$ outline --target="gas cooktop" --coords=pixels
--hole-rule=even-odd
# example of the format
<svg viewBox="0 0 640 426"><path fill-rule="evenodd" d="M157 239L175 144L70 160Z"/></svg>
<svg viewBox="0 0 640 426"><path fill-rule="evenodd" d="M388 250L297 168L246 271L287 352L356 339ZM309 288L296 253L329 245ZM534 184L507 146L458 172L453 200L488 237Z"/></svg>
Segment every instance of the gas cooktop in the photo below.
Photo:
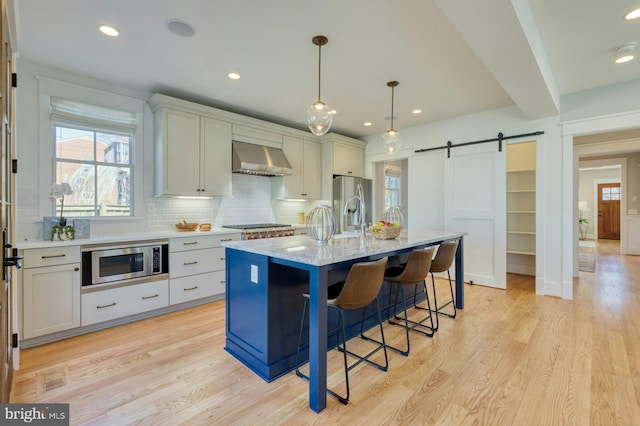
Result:
<svg viewBox="0 0 640 426"><path fill-rule="evenodd" d="M265 228L281 228L292 227L288 224L266 223L262 223L260 224L255 224L233 225L225 225L222 227L227 228L247 230Z"/></svg>

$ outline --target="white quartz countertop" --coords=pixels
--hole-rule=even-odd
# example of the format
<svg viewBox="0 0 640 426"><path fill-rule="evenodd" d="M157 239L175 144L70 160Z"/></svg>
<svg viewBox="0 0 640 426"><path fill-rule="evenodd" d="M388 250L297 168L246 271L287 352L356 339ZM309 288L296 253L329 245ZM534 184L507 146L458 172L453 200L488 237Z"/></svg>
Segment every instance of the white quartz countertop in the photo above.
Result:
<svg viewBox="0 0 640 426"><path fill-rule="evenodd" d="M201 231L183 232L175 230L134 234L127 234L103 236L93 237L85 239L78 239L67 241L31 241L19 242L15 244L17 249L29 249L68 246L73 246L95 244L103 244L138 241L145 241L178 238L188 238L232 234L240 234L240 230L227 228L214 228L210 231Z"/></svg>
<svg viewBox="0 0 640 426"><path fill-rule="evenodd" d="M223 242L222 245L229 248L310 265L321 266L394 251L401 250L451 239L457 239L466 233L443 231L426 231L412 232L408 231L397 239L381 240L374 239L369 235L363 239L359 236L336 236L325 245L320 245L314 240L307 236L297 236L269 239Z"/></svg>

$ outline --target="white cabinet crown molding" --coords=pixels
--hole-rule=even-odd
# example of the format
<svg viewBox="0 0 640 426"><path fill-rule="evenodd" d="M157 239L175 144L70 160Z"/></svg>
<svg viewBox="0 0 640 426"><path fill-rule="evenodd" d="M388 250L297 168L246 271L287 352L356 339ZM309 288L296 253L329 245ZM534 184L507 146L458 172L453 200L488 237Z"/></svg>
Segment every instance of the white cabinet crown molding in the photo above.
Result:
<svg viewBox="0 0 640 426"><path fill-rule="evenodd" d="M255 118L223 110L213 107L156 93L149 98L148 103L154 113L159 109L163 107L176 109L198 115L207 116L232 123L234 126L245 126L260 131L273 132L278 134L299 137L312 140L319 141L319 137L307 131L297 129Z"/></svg>

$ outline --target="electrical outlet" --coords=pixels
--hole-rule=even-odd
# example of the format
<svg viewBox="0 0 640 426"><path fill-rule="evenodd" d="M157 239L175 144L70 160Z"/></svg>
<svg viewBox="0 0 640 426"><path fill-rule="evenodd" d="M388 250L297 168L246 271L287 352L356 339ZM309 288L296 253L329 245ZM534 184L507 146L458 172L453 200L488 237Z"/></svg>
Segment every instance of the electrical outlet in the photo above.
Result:
<svg viewBox="0 0 640 426"><path fill-rule="evenodd" d="M151 220L148 222L148 226L152 228L156 228L159 227L159 221L157 220Z"/></svg>
<svg viewBox="0 0 640 426"><path fill-rule="evenodd" d="M258 266L252 264L251 267L251 282L258 284Z"/></svg>

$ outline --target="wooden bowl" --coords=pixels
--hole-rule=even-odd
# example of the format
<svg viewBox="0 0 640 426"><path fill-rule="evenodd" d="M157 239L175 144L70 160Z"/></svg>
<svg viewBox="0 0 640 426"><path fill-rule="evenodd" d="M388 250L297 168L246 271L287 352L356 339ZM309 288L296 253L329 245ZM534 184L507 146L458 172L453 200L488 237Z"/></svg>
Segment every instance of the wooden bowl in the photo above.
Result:
<svg viewBox="0 0 640 426"><path fill-rule="evenodd" d="M372 227L372 235L374 239L384 240L397 238L399 236L403 226L396 225L398 226L392 226L388 227L386 226L382 226L374 224Z"/></svg>
<svg viewBox="0 0 640 426"><path fill-rule="evenodd" d="M198 223L189 223L185 222L175 224L176 228L180 231L182 232L195 231L198 227Z"/></svg>
<svg viewBox="0 0 640 426"><path fill-rule="evenodd" d="M211 231L211 224L209 223L202 223L204 224L200 224L199 229L201 231Z"/></svg>

